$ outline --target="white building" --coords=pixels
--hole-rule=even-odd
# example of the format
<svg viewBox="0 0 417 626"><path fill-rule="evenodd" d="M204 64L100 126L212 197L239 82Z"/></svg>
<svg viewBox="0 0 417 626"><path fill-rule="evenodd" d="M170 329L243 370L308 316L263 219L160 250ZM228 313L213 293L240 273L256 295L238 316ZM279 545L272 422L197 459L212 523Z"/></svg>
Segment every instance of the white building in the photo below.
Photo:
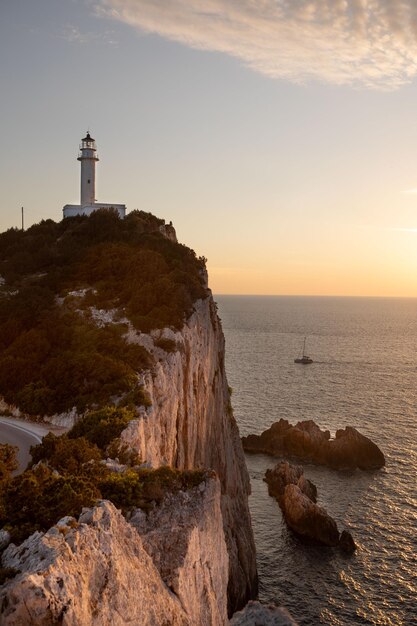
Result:
<svg viewBox="0 0 417 626"><path fill-rule="evenodd" d="M81 197L79 205L65 205L63 208L63 218L78 215L89 215L94 211L100 209L113 209L117 210L121 218L125 218L126 206L123 204L105 203L98 203L95 198L95 164L99 159L97 153L95 141L88 131L86 135L81 141L79 156L77 160L81 162Z"/></svg>

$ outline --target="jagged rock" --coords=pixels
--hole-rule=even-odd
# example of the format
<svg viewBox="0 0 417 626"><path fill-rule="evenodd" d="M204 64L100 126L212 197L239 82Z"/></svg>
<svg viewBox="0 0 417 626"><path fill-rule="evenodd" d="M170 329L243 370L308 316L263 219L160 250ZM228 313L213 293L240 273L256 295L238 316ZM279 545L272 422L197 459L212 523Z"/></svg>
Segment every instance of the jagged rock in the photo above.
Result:
<svg viewBox="0 0 417 626"><path fill-rule="evenodd" d="M354 553L356 549L356 545L350 532L346 530L343 530L340 537L339 544L340 549L345 553L350 555Z"/></svg>
<svg viewBox="0 0 417 626"><path fill-rule="evenodd" d="M250 435L241 439L246 452L260 452L277 456L281 455L299 458L306 461L328 466L335 469L353 469L358 468L366 470L380 468L385 465L385 459L383 454L376 444L352 427L347 427L343 430L338 430L334 440L330 439L330 432L321 430L312 420L302 421L292 426L287 420L281 419L260 435Z"/></svg>
<svg viewBox="0 0 417 626"><path fill-rule="evenodd" d="M0 589L0 621L3 626L25 626L31 624L46 626L59 623L65 626L124 626L129 623L138 624L192 626L178 599L171 593L163 582L158 571L144 548L137 532L122 516L110 502L104 501L88 513L80 516L80 524L73 528L62 524L54 527L44 534L36 532L18 547L11 545L5 551L2 561L3 567L14 567L22 572Z"/></svg>
<svg viewBox="0 0 417 626"><path fill-rule="evenodd" d="M224 337L212 295L194 304L194 312L186 322L182 330L170 333L177 346L177 350L165 354L156 364L152 372L145 373L142 380L152 405L140 418L131 422L121 436L121 441L138 452L141 459L155 467L167 464L179 469L210 468L216 471L222 486L221 505L224 531L229 555L229 615L246 604L249 599L255 597L257 592L257 578L255 548L248 505L250 484L238 430L230 405L230 396L224 367L225 353ZM143 333L129 334L130 341L140 343L145 339Z"/></svg>
<svg viewBox="0 0 417 626"><path fill-rule="evenodd" d="M139 532L145 549L151 557L163 580L179 599L191 623L200 626L222 625L227 623L228 554L224 536L220 506L220 484L217 478L208 480L185 492L168 495L161 504L147 514L138 508L128 520Z"/></svg>
<svg viewBox="0 0 417 626"><path fill-rule="evenodd" d="M346 427L343 431L342 429L336 431L336 439L332 441L327 454L327 461L330 466L339 469L349 469L353 467L357 467L364 470L378 469L385 465L385 459L383 454L376 444L366 437L361 434L354 428L350 427Z"/></svg>
<svg viewBox="0 0 417 626"><path fill-rule="evenodd" d="M317 488L313 483L304 477L302 466L295 466L283 461L274 466L272 469L267 469L264 480L267 482L268 486L269 495L276 497L279 500L283 499L285 488L288 484L296 484L305 495L314 502L316 502L317 496Z"/></svg>
<svg viewBox="0 0 417 626"><path fill-rule="evenodd" d="M244 609L234 614L230 622L230 626L297 626L297 624L292 618L286 609L281 607L277 607L272 604L264 605L257 601L250 601Z"/></svg>
<svg viewBox="0 0 417 626"><path fill-rule="evenodd" d="M199 626L227 625L227 595L228 559L220 507L220 484L216 476L207 477L205 481L188 491L169 495L147 515L138 508L128 523L109 501L102 501L97 507L84 509L78 520L68 517L62 519L46 533L35 533L20 546L10 545L3 554L2 565L20 570L20 574L4 585L0 592L0 623L5 626L47 625L61 623L65 626L120 626L128 624Z"/></svg>
<svg viewBox="0 0 417 626"><path fill-rule="evenodd" d="M336 522L330 517L324 509L313 502L305 495L297 485L290 484L285 487L283 499L283 511L287 524L297 533L329 546L336 546L339 542L339 533Z"/></svg>

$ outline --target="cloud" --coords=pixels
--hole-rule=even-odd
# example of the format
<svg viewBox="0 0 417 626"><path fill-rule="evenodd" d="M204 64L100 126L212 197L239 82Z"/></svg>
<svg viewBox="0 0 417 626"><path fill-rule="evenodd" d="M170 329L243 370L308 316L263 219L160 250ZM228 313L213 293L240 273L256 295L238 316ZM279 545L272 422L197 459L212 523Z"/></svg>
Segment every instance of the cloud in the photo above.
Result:
<svg viewBox="0 0 417 626"><path fill-rule="evenodd" d="M402 193L405 194L417 194L417 188L411 188L413 189L403 190Z"/></svg>
<svg viewBox="0 0 417 626"><path fill-rule="evenodd" d="M117 46L118 43L114 35L114 31L108 30L100 33L88 31L83 32L78 27L71 24L67 24L62 28L57 37L71 43L83 45L93 43L103 43Z"/></svg>
<svg viewBox="0 0 417 626"><path fill-rule="evenodd" d="M417 0L97 0L97 13L119 20L148 33L155 33L193 48L224 52L241 60L249 67L268 76L298 83L314 80L335 84L360 85L373 88L394 89L410 81L417 72Z"/></svg>

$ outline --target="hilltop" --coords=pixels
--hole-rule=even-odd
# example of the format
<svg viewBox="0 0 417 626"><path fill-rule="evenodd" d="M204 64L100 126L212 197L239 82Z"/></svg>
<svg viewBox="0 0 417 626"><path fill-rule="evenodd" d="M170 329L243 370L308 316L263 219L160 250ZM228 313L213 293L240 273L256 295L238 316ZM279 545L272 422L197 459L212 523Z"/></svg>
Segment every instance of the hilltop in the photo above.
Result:
<svg viewBox="0 0 417 626"><path fill-rule="evenodd" d="M134 211L121 220L116 212L101 210L90 215L69 218L57 223L51 220L42 221L25 231L10 229L0 235L0 392L7 404L15 406L28 415L51 415L75 408L79 412L112 404L144 404L137 373L151 367L153 357L143 346L125 341L129 327L145 333L154 329L170 327L178 330L193 311L193 304L199 299L207 297L205 261L184 245L177 243L174 229L163 220L141 211ZM168 340L161 340L163 348L172 349Z"/></svg>

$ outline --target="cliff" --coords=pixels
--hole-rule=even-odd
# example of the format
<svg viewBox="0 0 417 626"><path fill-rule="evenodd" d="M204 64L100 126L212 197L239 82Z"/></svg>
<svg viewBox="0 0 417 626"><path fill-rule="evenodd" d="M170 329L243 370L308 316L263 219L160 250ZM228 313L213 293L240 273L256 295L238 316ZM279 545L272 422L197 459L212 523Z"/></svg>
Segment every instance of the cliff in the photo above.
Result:
<svg viewBox="0 0 417 626"><path fill-rule="evenodd" d="M224 367L225 349L224 337L213 300L210 296L195 303L195 310L180 332L166 331L164 336L176 342L177 349L173 352L167 353L157 347L149 335L130 333L130 341L142 342L158 359L153 370L146 373L142 381L152 403L147 411L143 410L140 418L131 422L122 435L122 440L138 451L142 460L154 467L165 464L181 469L200 468L213 468L219 476L222 488L221 504L225 536L229 554L229 614L244 605L248 598L255 596L257 584L255 550L247 499L251 489L238 430L231 408L229 391Z"/></svg>
<svg viewBox="0 0 417 626"><path fill-rule="evenodd" d="M228 572L228 557L222 530L220 506L220 487L217 479L208 477L198 487L169 497L147 517L142 511L135 511L129 524L108 500L91 509L84 509L77 522L74 518L64 518L46 533L35 533L19 547L9 546L3 556L3 566L14 568L20 572L0 590L0 622L6 626L24 626L30 624L43 626L60 623L64 626L121 626L129 623L153 626L168 626L223 625L227 623L227 604L225 591Z"/></svg>
<svg viewBox="0 0 417 626"><path fill-rule="evenodd" d="M0 273L4 278L0 291L0 391L4 398L4 406L21 415L69 426L94 408L136 405L137 416L121 435L122 443L139 453L142 462L153 468L168 465L178 469L205 468L214 470L219 478L221 491L220 504L222 528L228 551L228 575L212 588L203 604L210 615L216 615L214 596L221 598L220 586L227 583L228 609L230 615L257 592L255 549L248 506L249 482L237 426L232 412L224 365L225 351L224 338L214 302L208 288L204 261L191 250L177 243L173 227L147 214L135 211L122 220L108 212L98 212L87 218L72 218L57 224L49 220L22 232L8 231L1 235ZM201 596L200 587L209 577L207 568L197 569L201 574L192 584L194 598ZM187 585L183 574L172 583L177 590ZM210 571L216 571L215 559L212 553L207 559ZM205 542L199 542L199 550L203 556ZM157 518L162 525L167 512ZM210 623L217 624L219 617L212 617Z"/></svg>

